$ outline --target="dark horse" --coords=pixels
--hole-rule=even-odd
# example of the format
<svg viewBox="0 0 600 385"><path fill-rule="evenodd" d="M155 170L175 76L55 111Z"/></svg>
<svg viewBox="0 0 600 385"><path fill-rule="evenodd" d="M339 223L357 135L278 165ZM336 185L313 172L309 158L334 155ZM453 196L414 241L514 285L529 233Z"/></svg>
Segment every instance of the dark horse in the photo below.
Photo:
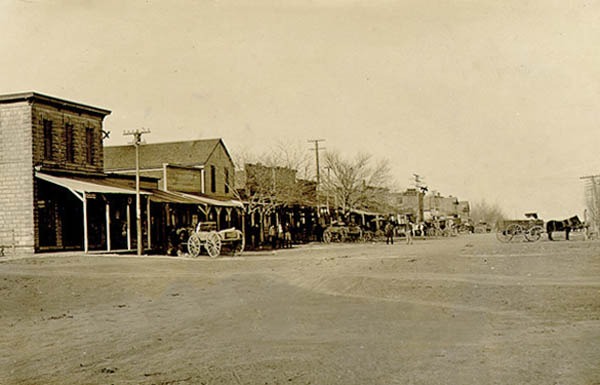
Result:
<svg viewBox="0 0 600 385"><path fill-rule="evenodd" d="M549 240L553 241L552 234L553 231L565 231L566 240L569 240L569 233L573 230L581 228L583 224L577 215L570 218L560 221L555 220L551 220L546 223L546 231L548 235Z"/></svg>

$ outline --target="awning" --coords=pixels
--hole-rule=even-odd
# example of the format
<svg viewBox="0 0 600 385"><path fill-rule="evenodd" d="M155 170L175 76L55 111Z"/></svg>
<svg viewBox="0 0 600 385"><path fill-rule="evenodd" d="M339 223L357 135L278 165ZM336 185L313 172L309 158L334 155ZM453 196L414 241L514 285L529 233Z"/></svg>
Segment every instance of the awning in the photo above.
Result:
<svg viewBox="0 0 600 385"><path fill-rule="evenodd" d="M55 176L36 171L35 176L40 179L65 188L77 195L87 193L121 194L136 195L136 190L124 186L119 186L113 181L104 181L100 178L86 178ZM243 203L236 200L222 200L191 194L153 189L149 191L144 190L140 190L140 194L145 195L149 195L151 200L155 202L191 204L204 205L222 207L234 207L243 208Z"/></svg>
<svg viewBox="0 0 600 385"><path fill-rule="evenodd" d="M221 207L235 207L242 208L244 207L242 201L232 200L220 200L203 196L193 194L181 193L184 196L193 199L197 199L201 201L207 205Z"/></svg>
<svg viewBox="0 0 600 385"><path fill-rule="evenodd" d="M68 189L74 193L94 193L117 194L136 194L136 191L128 188L119 187L106 183L102 183L102 179L95 178L93 181L82 178L70 177L62 177L51 175L36 171L35 176L40 179ZM148 192L140 191L140 194L149 194Z"/></svg>
<svg viewBox="0 0 600 385"><path fill-rule="evenodd" d="M226 207L236 207L243 208L243 203L235 200L220 200L192 194L173 191L157 190L150 190L151 194L150 199L154 202L189 204L194 204L207 206Z"/></svg>
<svg viewBox="0 0 600 385"><path fill-rule="evenodd" d="M378 216L382 216L384 215L380 213L370 212L366 211L357 209L353 209L349 212L354 213L359 215Z"/></svg>
<svg viewBox="0 0 600 385"><path fill-rule="evenodd" d="M191 197L187 197L180 193L154 189L149 191L151 192L150 200L154 202L163 203L168 203L191 204L205 204L205 202L195 198Z"/></svg>

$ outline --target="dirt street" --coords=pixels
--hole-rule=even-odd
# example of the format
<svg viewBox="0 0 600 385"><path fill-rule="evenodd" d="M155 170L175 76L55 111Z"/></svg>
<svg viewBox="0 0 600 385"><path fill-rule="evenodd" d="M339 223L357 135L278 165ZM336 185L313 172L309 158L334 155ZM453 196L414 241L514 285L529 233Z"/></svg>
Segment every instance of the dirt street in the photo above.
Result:
<svg viewBox="0 0 600 385"><path fill-rule="evenodd" d="M23 258L0 257L0 384L445 384L600 384L600 242L581 240L509 244L501 244L488 234L429 240L415 240L414 244L377 244L309 245L279 252L247 253L240 257L202 258L113 256L69 254Z"/></svg>

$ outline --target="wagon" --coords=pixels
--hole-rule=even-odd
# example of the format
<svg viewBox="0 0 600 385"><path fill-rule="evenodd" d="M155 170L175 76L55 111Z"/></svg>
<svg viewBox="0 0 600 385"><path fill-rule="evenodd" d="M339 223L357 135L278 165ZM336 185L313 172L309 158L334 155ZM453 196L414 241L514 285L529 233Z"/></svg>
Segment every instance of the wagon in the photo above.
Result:
<svg viewBox="0 0 600 385"><path fill-rule="evenodd" d="M535 218L529 219L502 220L497 223L496 237L499 241L507 243L508 242L521 241L525 240L531 242L535 242L539 240L544 232L544 224L543 220Z"/></svg>
<svg viewBox="0 0 600 385"><path fill-rule="evenodd" d="M363 235L363 231L359 225L347 225L342 222L333 222L330 226L325 229L323 233L323 242L326 243L334 242L355 241L360 241L364 240Z"/></svg>
<svg viewBox="0 0 600 385"><path fill-rule="evenodd" d="M199 222L195 231L190 236L187 242L188 254L193 257L199 256L204 248L211 258L215 258L219 256L223 247L229 248L234 255L242 253L245 245L244 234L239 230L235 228L230 228L217 231L215 222Z"/></svg>

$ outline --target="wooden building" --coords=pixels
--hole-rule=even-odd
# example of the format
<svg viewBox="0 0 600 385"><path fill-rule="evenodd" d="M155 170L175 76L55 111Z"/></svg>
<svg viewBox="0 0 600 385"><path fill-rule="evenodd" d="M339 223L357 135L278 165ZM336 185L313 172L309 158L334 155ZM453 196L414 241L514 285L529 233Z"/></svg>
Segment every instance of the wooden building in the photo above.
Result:
<svg viewBox="0 0 600 385"><path fill-rule="evenodd" d="M243 205L236 197L234 186L234 163L222 139L200 140L146 144L139 147L139 159L140 175L157 179L159 189L151 191L149 207L150 212L163 214L156 216L152 224L156 237L156 243L165 246L178 228L192 228L199 222L208 221L216 223L217 229L235 227L244 230ZM135 175L135 148L131 146L106 146L104 150L104 164L106 172L122 175Z"/></svg>

